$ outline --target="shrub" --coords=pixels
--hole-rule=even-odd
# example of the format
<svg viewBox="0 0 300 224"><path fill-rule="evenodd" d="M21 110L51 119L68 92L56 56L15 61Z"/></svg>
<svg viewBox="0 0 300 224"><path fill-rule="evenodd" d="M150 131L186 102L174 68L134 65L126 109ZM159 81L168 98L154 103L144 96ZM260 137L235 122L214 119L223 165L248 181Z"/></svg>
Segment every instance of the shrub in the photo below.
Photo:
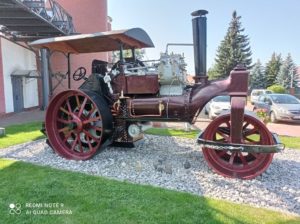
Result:
<svg viewBox="0 0 300 224"><path fill-rule="evenodd" d="M266 89L273 91L275 93L285 93L285 88L283 86L279 85L273 85L269 87Z"/></svg>
<svg viewBox="0 0 300 224"><path fill-rule="evenodd" d="M266 124L269 122L270 118L268 113L266 109L258 109L255 111L257 115L260 119L260 120Z"/></svg>

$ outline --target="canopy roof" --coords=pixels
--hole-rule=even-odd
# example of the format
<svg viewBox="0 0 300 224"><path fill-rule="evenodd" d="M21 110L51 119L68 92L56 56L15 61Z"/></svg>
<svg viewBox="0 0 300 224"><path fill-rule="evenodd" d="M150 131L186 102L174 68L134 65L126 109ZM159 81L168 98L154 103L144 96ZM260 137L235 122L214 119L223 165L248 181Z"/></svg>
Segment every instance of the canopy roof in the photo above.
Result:
<svg viewBox="0 0 300 224"><path fill-rule="evenodd" d="M143 29L139 28L132 28L132 29L93 33L94 34L84 34L50 38L37 40L30 43L31 46L37 48L47 48L53 51L60 51L66 53L73 53L77 54L82 53L86 53L103 52L119 50L120 48L120 43L123 43L123 49L138 48L143 48L154 47L153 43L149 36Z"/></svg>

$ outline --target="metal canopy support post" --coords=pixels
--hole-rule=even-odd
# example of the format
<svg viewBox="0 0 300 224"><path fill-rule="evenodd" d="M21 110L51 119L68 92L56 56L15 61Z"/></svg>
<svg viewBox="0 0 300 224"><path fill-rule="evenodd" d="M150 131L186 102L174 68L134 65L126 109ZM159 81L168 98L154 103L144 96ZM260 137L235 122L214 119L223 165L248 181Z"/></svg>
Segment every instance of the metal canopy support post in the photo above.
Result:
<svg viewBox="0 0 300 224"><path fill-rule="evenodd" d="M49 102L50 86L49 77L50 79L49 72L49 50L45 48L44 48L40 50L41 54L41 61L42 79L43 103L43 109L44 111L47 107Z"/></svg>
<svg viewBox="0 0 300 224"><path fill-rule="evenodd" d="M123 65L124 61L125 63L124 58L124 54L123 56L124 51L123 53L124 47L123 45L120 41L119 45L120 49L119 47L120 51L120 61Z"/></svg>
<svg viewBox="0 0 300 224"><path fill-rule="evenodd" d="M135 48L131 48L132 56L132 57L135 62L136 58Z"/></svg>
<svg viewBox="0 0 300 224"><path fill-rule="evenodd" d="M71 89L71 67L70 58L71 54L69 53L67 54L68 66L68 89Z"/></svg>

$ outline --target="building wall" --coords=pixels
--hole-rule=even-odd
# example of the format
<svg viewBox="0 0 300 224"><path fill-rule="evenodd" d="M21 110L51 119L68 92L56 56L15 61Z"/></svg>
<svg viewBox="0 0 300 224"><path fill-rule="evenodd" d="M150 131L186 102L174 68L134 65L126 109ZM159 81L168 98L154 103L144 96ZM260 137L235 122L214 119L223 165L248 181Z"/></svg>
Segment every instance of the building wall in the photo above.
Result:
<svg viewBox="0 0 300 224"><path fill-rule="evenodd" d="M14 111L13 104L13 98L11 77L10 76L13 71L17 69L31 70L32 69L36 70L37 62L34 53L25 48L24 48L5 39L1 38L0 41L0 115ZM72 16L75 28L78 33L90 33L111 30L110 20L108 24L107 7L107 0L55 0ZM41 87L39 91L38 89L37 83L42 81L40 80L23 78L23 86L24 104L25 108L39 105L39 99L41 102ZM109 53L99 53L95 54L71 55L71 75L78 67L82 66L87 69L87 74L91 74L91 65L93 59L108 61L110 57ZM54 53L51 57L51 67L52 73L57 73L66 74L67 70L67 59L60 53ZM55 89L54 94L67 89L68 85L67 78L60 75L52 78ZM71 88L77 88L82 84L82 80L76 82L72 80ZM38 99L38 93L40 96Z"/></svg>
<svg viewBox="0 0 300 224"><path fill-rule="evenodd" d="M107 12L107 0L84 0L86 1L78 0L57 0L58 3L72 16L74 25L77 33L91 33L104 31L108 31ZM87 70L87 77L91 72L91 67L93 59L108 61L108 53L94 53L96 54L91 54L71 55L71 77L75 70L83 65ZM67 61L65 57L60 53L54 53L51 57L50 61L51 63L51 69L53 73L60 73L66 74L67 70ZM53 87L56 87L54 94L56 94L61 91L66 90L68 86L67 82L67 78L63 79L58 75L53 78ZM77 88L81 85L83 81L75 81L71 78L71 88Z"/></svg>
<svg viewBox="0 0 300 224"><path fill-rule="evenodd" d="M1 53L0 58L2 58L2 70L4 85L5 109L5 113L14 112L13 99L13 94L11 76L12 73L17 70L37 70L36 65L36 58L35 53L25 48L6 39L1 38ZM24 108L28 108L38 106L38 100L37 79L27 79L23 78L23 88Z"/></svg>
<svg viewBox="0 0 300 224"><path fill-rule="evenodd" d="M2 57L0 53L0 115L5 113L5 103L4 86L4 79L3 72ZM0 43L0 52L2 52L1 47L1 40Z"/></svg>

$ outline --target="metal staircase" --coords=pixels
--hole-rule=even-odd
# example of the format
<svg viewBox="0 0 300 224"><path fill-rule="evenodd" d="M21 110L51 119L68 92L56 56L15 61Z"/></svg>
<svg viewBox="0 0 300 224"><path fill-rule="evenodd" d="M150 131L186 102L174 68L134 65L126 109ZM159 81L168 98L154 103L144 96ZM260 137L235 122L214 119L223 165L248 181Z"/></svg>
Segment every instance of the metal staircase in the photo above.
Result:
<svg viewBox="0 0 300 224"><path fill-rule="evenodd" d="M69 35L75 33L75 29L72 21L72 17L54 0L46 0L49 2L45 3L45 0L0 0L0 31L6 35L11 36L14 40L19 41L31 41L36 39L48 37Z"/></svg>

